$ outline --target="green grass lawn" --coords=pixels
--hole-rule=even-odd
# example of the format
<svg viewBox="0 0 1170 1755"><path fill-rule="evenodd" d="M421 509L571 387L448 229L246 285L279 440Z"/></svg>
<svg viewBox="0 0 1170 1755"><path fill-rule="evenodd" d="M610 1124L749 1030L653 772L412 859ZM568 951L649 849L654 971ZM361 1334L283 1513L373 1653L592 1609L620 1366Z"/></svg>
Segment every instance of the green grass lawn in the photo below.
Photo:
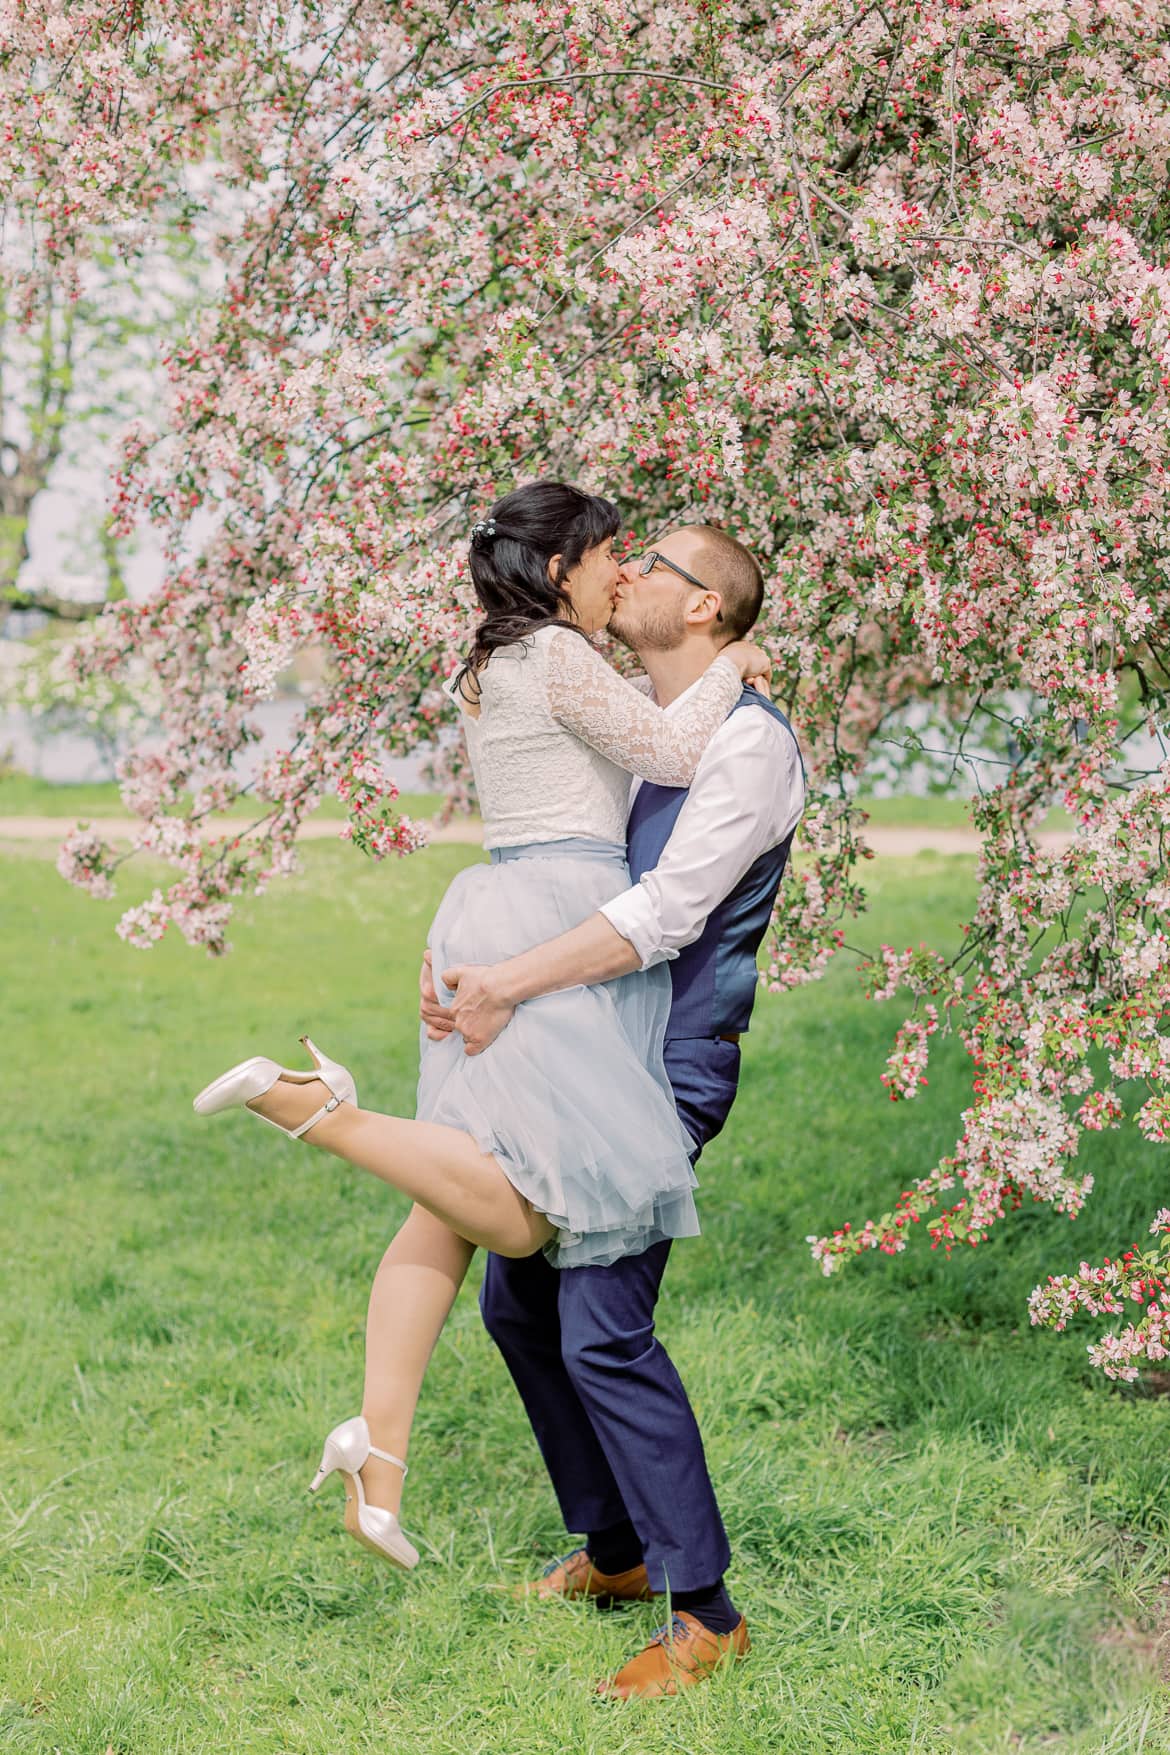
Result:
<svg viewBox="0 0 1170 1755"><path fill-rule="evenodd" d="M302 1029L353 1068L366 1103L410 1112L416 1068L415 977L427 922L444 884L474 853L451 845L380 867L323 842L307 848L303 872L239 912L231 957L213 962L175 942L135 953L112 934L118 907L79 896L30 853L0 860L4 900L3 1395L0 1423L0 1748L15 1755L603 1755L822 1755L990 1755L991 1751L1166 1755L1170 1741L1165 1645L1170 1571L1170 1398L1107 1383L1086 1368L1086 1331L1054 1337L1029 1329L1024 1300L1041 1274L1128 1242L1166 1196L1166 1153L1118 1135L1091 1137L1084 1151L1099 1188L1076 1227L1048 1212L1022 1212L984 1247L945 1263L923 1247L825 1282L811 1269L805 1235L879 1207L951 1143L965 1085L961 1057L944 1044L927 1091L908 1109L890 1105L877 1078L896 1010L866 1004L845 958L819 986L759 1002L734 1119L700 1164L703 1237L676 1247L661 1306L661 1329L693 1393L736 1556L729 1581L755 1641L750 1660L677 1701L603 1705L592 1683L639 1647L662 1611L513 1602L507 1588L569 1545L513 1387L465 1288L424 1390L403 1517L424 1558L410 1576L383 1565L342 1533L340 1488L306 1495L324 1431L357 1409L367 1282L405 1205L377 1182L239 1116L197 1121L190 1096L231 1061L256 1050L295 1060ZM925 856L872 872L872 941L945 940L970 899L971 862Z"/></svg>
<svg viewBox="0 0 1170 1755"><path fill-rule="evenodd" d="M884 826L963 829L972 827L971 799L963 797L932 794L928 795L902 795L879 798L864 796L859 801L874 825ZM1048 811L1039 827L1048 830L1066 830L1072 822L1069 813L1059 806Z"/></svg>

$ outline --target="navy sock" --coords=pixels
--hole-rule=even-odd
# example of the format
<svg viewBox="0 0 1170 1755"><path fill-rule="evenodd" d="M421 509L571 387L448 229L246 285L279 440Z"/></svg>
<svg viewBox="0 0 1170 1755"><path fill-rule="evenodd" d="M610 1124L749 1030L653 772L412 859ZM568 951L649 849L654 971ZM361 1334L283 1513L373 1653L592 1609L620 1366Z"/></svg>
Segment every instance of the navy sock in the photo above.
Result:
<svg viewBox="0 0 1170 1755"><path fill-rule="evenodd" d="M586 1552L598 1570L611 1576L632 1569L643 1562L643 1549L632 1524L628 1519L603 1530L589 1533L586 1538Z"/></svg>
<svg viewBox="0 0 1170 1755"><path fill-rule="evenodd" d="M671 1595L671 1606L674 1611L685 1610L692 1614L710 1631L717 1634L729 1634L737 1626L741 1617L731 1602L721 1578L715 1585L703 1589L685 1592L673 1591Z"/></svg>

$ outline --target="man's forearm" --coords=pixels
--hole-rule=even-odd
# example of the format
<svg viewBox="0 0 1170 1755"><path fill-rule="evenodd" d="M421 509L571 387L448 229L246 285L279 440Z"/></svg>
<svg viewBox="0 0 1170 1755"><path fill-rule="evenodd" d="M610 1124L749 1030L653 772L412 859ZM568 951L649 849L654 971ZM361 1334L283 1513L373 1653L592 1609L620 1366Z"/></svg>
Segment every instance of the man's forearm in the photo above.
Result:
<svg viewBox="0 0 1170 1755"><path fill-rule="evenodd" d="M618 932L603 914L597 913L574 929L493 967L491 982L499 997L513 1004L572 986L597 984L641 968L641 960L633 945Z"/></svg>

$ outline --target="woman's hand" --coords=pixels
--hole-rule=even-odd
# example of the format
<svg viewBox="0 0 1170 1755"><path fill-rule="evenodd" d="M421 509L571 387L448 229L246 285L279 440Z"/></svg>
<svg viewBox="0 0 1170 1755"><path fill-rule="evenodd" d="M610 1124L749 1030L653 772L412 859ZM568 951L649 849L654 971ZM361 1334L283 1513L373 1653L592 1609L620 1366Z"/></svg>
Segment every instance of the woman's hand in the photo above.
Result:
<svg viewBox="0 0 1170 1755"><path fill-rule="evenodd" d="M766 652L759 646L745 640L738 640L728 644L721 649L719 656L729 658L739 671L745 683L756 678L770 678L772 663Z"/></svg>

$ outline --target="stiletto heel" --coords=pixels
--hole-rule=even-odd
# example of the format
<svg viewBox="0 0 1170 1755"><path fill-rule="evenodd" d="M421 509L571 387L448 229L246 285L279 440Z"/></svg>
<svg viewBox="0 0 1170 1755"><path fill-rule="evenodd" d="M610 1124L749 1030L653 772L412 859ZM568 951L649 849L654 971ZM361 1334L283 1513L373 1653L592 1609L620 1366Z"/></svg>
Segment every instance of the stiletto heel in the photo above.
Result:
<svg viewBox="0 0 1170 1755"><path fill-rule="evenodd" d="M352 1077L346 1068L320 1051L307 1035L302 1035L299 1039L314 1062L316 1073L304 1075L307 1079L318 1077L334 1094L339 1094L346 1085L353 1094L344 1099L356 1103L356 1091Z"/></svg>
<svg viewBox="0 0 1170 1755"><path fill-rule="evenodd" d="M315 1063L313 1070L288 1069L266 1057L256 1056L235 1065L204 1088L194 1099L193 1106L197 1113L211 1115L233 1107L244 1106L267 1093L281 1079L294 1084L322 1083L331 1093L329 1100L296 1128L289 1128L256 1110L250 1111L291 1138L299 1138L343 1101L357 1103L356 1085L347 1068L323 1055L306 1036L301 1038Z"/></svg>
<svg viewBox="0 0 1170 1755"><path fill-rule="evenodd" d="M325 1441L321 1463L308 1489L315 1493L332 1473L339 1472L346 1482L345 1528L363 1545L399 1566L409 1570L417 1565L419 1554L402 1532L397 1515L383 1508L366 1503L360 1472L370 1454L401 1468L404 1478L408 1470L403 1460L372 1445L366 1420L359 1415L344 1422L330 1432Z"/></svg>

